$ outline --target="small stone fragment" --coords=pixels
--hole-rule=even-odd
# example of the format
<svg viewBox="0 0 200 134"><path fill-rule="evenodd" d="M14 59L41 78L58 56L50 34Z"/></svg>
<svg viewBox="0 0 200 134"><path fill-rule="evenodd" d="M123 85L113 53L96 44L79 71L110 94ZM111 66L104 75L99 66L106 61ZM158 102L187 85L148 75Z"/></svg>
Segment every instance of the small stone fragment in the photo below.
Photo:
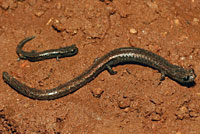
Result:
<svg viewBox="0 0 200 134"><path fill-rule="evenodd" d="M46 2L51 2L53 0L43 0Z"/></svg>
<svg viewBox="0 0 200 134"><path fill-rule="evenodd" d="M183 113L187 113L188 109L184 106L183 105L180 109L181 112Z"/></svg>
<svg viewBox="0 0 200 134"><path fill-rule="evenodd" d="M132 28L130 30L131 35L132 34L137 34L138 32L136 29Z"/></svg>
<svg viewBox="0 0 200 134"><path fill-rule="evenodd" d="M194 112L191 112L189 113L190 117L198 117L198 113Z"/></svg>
<svg viewBox="0 0 200 134"><path fill-rule="evenodd" d="M9 1L2 1L4 2L0 3L1 5L0 6L3 10L7 10L9 7Z"/></svg>
<svg viewBox="0 0 200 134"><path fill-rule="evenodd" d="M196 93L197 96L200 96L200 93Z"/></svg>
<svg viewBox="0 0 200 134"><path fill-rule="evenodd" d="M130 108L128 107L124 109L124 112L127 113L130 111Z"/></svg>
<svg viewBox="0 0 200 134"><path fill-rule="evenodd" d="M39 83L39 87L40 85L41 87L45 85L44 84L42 81L37 82Z"/></svg>
<svg viewBox="0 0 200 134"><path fill-rule="evenodd" d="M37 2L36 0L29 0L28 2L30 6L34 6Z"/></svg>
<svg viewBox="0 0 200 134"><path fill-rule="evenodd" d="M42 11L37 11L36 10L35 15L38 17L42 16L45 12L41 10Z"/></svg>
<svg viewBox="0 0 200 134"><path fill-rule="evenodd" d="M179 58L181 59L179 60L185 60L187 58L183 56Z"/></svg>
<svg viewBox="0 0 200 134"><path fill-rule="evenodd" d="M183 106L176 112L175 113L175 114L177 118L177 119L181 120L188 116L188 109L184 106Z"/></svg>
<svg viewBox="0 0 200 134"><path fill-rule="evenodd" d="M125 98L118 100L118 105L120 109L125 109L129 107L130 107L130 100Z"/></svg>
<svg viewBox="0 0 200 134"><path fill-rule="evenodd" d="M146 3L150 8L154 9L158 8L158 5L156 3L149 1L146 2Z"/></svg>
<svg viewBox="0 0 200 134"><path fill-rule="evenodd" d="M94 97L99 98L100 98L104 91L103 89L99 88L94 88L96 89L91 90L91 94L92 93Z"/></svg>
<svg viewBox="0 0 200 134"><path fill-rule="evenodd" d="M194 25L198 25L199 23L199 19L197 18L193 18L193 20L192 24Z"/></svg>
<svg viewBox="0 0 200 134"><path fill-rule="evenodd" d="M160 121L161 119L160 115L155 113L152 113L151 116L151 120L154 121Z"/></svg>
<svg viewBox="0 0 200 134"><path fill-rule="evenodd" d="M180 21L177 19L174 20L175 25L180 25Z"/></svg>
<svg viewBox="0 0 200 134"><path fill-rule="evenodd" d="M59 2L60 3L56 3L55 8L59 10L62 8L62 4Z"/></svg>

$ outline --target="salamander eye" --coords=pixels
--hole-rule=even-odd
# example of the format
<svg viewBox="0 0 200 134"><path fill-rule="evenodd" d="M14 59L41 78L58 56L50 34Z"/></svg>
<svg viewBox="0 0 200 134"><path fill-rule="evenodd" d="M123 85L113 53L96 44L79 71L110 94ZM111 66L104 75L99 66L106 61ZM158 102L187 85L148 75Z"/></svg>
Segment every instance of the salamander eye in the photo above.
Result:
<svg viewBox="0 0 200 134"><path fill-rule="evenodd" d="M70 52L73 53L75 52L75 49L71 49Z"/></svg>
<svg viewBox="0 0 200 134"><path fill-rule="evenodd" d="M186 76L183 78L184 81L188 81L190 78L190 76Z"/></svg>

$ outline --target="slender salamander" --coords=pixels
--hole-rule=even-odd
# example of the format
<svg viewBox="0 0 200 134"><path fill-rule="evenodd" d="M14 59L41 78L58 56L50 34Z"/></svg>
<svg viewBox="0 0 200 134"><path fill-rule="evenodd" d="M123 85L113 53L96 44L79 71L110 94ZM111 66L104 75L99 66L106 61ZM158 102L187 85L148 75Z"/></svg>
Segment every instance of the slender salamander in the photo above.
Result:
<svg viewBox="0 0 200 134"><path fill-rule="evenodd" d="M72 56L77 54L78 52L78 48L74 44L70 46L64 47L57 49L53 49L47 50L40 52L33 51L29 52L23 51L22 49L25 44L26 43L31 40L35 38L35 36L31 36L33 37L28 37L21 41L18 45L16 49L16 52L19 57L19 59L22 59L31 61L35 62L33 61L39 61L47 59L56 58L57 58L57 60L60 58Z"/></svg>
<svg viewBox="0 0 200 134"><path fill-rule="evenodd" d="M160 56L149 51L143 49L132 47L126 47L124 48L119 48L114 50L99 58L86 70L81 74L75 78L69 81L54 88L50 89L40 89L32 88L20 82L16 79L8 74L8 72L3 72L3 78L5 82L18 92L23 95L33 99L43 100L47 100L56 99L67 95L74 92L82 87L97 77L97 75L101 73L102 71L107 69L110 74L116 74L117 72L111 69L113 68L110 68L119 64L131 63L135 63L148 66L158 70L161 72L161 80L164 80L165 76L167 76L172 79L178 82L179 83L187 84L189 83L193 83L196 76L193 69L185 69L182 67L174 65L170 63L166 60Z"/></svg>

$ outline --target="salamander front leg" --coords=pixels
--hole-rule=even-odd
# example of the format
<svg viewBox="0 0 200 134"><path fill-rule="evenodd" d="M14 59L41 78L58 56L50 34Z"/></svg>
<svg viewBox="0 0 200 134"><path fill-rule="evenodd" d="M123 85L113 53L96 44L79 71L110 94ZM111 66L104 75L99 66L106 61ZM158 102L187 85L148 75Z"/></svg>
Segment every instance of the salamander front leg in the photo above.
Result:
<svg viewBox="0 0 200 134"><path fill-rule="evenodd" d="M108 71L111 75L113 75L117 74L117 71L115 71L110 67L112 66L106 65L106 67Z"/></svg>
<svg viewBox="0 0 200 134"><path fill-rule="evenodd" d="M167 74L163 71L161 71L161 76L160 81L166 80L165 79L165 75Z"/></svg>
<svg viewBox="0 0 200 134"><path fill-rule="evenodd" d="M19 56L17 59L18 63L21 59Z"/></svg>
<svg viewBox="0 0 200 134"><path fill-rule="evenodd" d="M161 76L160 81L158 85L160 85L163 80L165 80L165 75L167 74L163 71L161 71Z"/></svg>
<svg viewBox="0 0 200 134"><path fill-rule="evenodd" d="M26 60L26 57L20 54L18 54L17 62L18 60L18 62L22 59Z"/></svg>
<svg viewBox="0 0 200 134"><path fill-rule="evenodd" d="M58 55L56 58L57 61L60 61L60 59Z"/></svg>

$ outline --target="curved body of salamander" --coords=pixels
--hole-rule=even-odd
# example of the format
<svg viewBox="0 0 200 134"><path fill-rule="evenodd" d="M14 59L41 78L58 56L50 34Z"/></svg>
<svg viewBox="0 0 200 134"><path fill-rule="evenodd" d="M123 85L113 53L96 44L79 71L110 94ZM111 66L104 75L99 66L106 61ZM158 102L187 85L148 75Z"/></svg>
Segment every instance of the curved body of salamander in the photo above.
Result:
<svg viewBox="0 0 200 134"><path fill-rule="evenodd" d="M32 52L23 51L22 49L27 42L35 38L35 36L31 36L33 37L28 37L21 41L18 45L16 49L16 52L19 57L19 59L27 60L35 62L33 61L39 61L47 59L55 58L59 59L60 58L73 56L77 54L78 52L78 48L74 44L70 46L64 47L58 49L54 49L46 50L41 52L31 51Z"/></svg>
<svg viewBox="0 0 200 134"><path fill-rule="evenodd" d="M160 71L161 73L161 80L163 80L165 76L167 76L178 82L183 84L188 83L194 82L194 80L196 76L193 70L194 69L185 69L181 67L171 64L166 60L160 56L153 53L149 51L143 49L132 47L124 47L126 48L122 48L116 49L108 53L102 57L97 59L89 68L80 75L77 77L67 82L66 83L52 89L47 89L45 90L32 88L20 82L6 72L3 72L3 78L5 82L18 92L23 95L33 99L46 100L56 99L62 97L71 93L77 90L85 85L96 77L100 73L104 70L107 69L110 74L115 74L116 72L112 70L111 66L115 66L119 64L130 63L135 63L149 66Z"/></svg>

